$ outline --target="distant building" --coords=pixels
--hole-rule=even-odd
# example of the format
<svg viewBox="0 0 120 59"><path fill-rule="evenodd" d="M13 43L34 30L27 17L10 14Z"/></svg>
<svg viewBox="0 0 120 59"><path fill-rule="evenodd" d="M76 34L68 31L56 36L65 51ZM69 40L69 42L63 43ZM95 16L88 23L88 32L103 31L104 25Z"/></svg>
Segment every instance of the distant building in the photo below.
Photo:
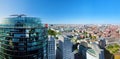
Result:
<svg viewBox="0 0 120 59"><path fill-rule="evenodd" d="M56 42L54 37L50 36L49 35L48 42L48 59L56 59Z"/></svg>

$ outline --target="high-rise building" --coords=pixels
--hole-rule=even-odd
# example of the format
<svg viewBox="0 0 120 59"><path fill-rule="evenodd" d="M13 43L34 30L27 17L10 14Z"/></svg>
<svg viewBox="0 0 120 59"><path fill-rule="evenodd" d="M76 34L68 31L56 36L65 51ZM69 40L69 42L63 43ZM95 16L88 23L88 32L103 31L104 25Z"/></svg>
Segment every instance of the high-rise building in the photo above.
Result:
<svg viewBox="0 0 120 59"><path fill-rule="evenodd" d="M79 54L81 54L81 57L84 59L86 59L86 52L88 48L83 45L79 45Z"/></svg>
<svg viewBox="0 0 120 59"><path fill-rule="evenodd" d="M53 36L49 36L48 39L48 59L56 59L56 42L54 37Z"/></svg>
<svg viewBox="0 0 120 59"><path fill-rule="evenodd" d="M59 43L59 49L61 50L62 58L60 59L74 59L74 53L72 51L72 45L73 45L71 41L68 37L64 37L64 35L62 38L62 36L58 39L60 40Z"/></svg>
<svg viewBox="0 0 120 59"><path fill-rule="evenodd" d="M39 18L33 17L29 17L21 15L12 15L11 17L3 19L0 20L0 59L47 59L47 38L48 40L47 31L47 27L44 27Z"/></svg>
<svg viewBox="0 0 120 59"><path fill-rule="evenodd" d="M105 48L106 44L106 40L104 38L100 38L102 39L99 39L99 44L100 48Z"/></svg>

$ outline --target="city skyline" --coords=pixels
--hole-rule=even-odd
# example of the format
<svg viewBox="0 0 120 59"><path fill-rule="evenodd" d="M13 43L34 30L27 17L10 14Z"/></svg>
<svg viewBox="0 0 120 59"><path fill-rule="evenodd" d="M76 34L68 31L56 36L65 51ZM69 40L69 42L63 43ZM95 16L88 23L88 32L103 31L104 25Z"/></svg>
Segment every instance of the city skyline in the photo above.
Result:
<svg viewBox="0 0 120 59"><path fill-rule="evenodd" d="M29 16L31 16L40 17L43 23L54 24L119 24L120 9L119 6L120 6L119 1L111 0L33 0L35 1L29 0L10 0L12 1L6 0L0 0L0 18L3 18L7 17L12 14L25 14Z"/></svg>

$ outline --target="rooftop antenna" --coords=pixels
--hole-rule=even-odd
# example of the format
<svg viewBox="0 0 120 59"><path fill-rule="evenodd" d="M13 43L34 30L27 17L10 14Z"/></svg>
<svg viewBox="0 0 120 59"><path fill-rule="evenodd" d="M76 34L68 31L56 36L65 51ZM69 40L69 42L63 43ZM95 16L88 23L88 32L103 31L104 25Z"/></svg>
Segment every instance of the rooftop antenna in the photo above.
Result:
<svg viewBox="0 0 120 59"><path fill-rule="evenodd" d="M21 15L17 14L14 14L9 16L15 16L19 17L26 16L25 14L19 14Z"/></svg>

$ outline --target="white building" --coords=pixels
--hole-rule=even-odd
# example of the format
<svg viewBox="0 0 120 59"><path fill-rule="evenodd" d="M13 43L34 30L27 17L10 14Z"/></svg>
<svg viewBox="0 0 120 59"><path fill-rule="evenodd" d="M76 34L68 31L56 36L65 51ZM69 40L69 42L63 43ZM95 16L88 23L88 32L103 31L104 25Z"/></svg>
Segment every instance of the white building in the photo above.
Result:
<svg viewBox="0 0 120 59"><path fill-rule="evenodd" d="M86 59L104 59L104 50L99 48L99 47L96 43L92 43L91 46L91 48L87 50L86 55Z"/></svg>
<svg viewBox="0 0 120 59"><path fill-rule="evenodd" d="M96 59L97 57L94 50L92 49L88 49L86 53L86 59Z"/></svg>
<svg viewBox="0 0 120 59"><path fill-rule="evenodd" d="M48 59L56 59L56 42L54 37L50 36L48 38Z"/></svg>

